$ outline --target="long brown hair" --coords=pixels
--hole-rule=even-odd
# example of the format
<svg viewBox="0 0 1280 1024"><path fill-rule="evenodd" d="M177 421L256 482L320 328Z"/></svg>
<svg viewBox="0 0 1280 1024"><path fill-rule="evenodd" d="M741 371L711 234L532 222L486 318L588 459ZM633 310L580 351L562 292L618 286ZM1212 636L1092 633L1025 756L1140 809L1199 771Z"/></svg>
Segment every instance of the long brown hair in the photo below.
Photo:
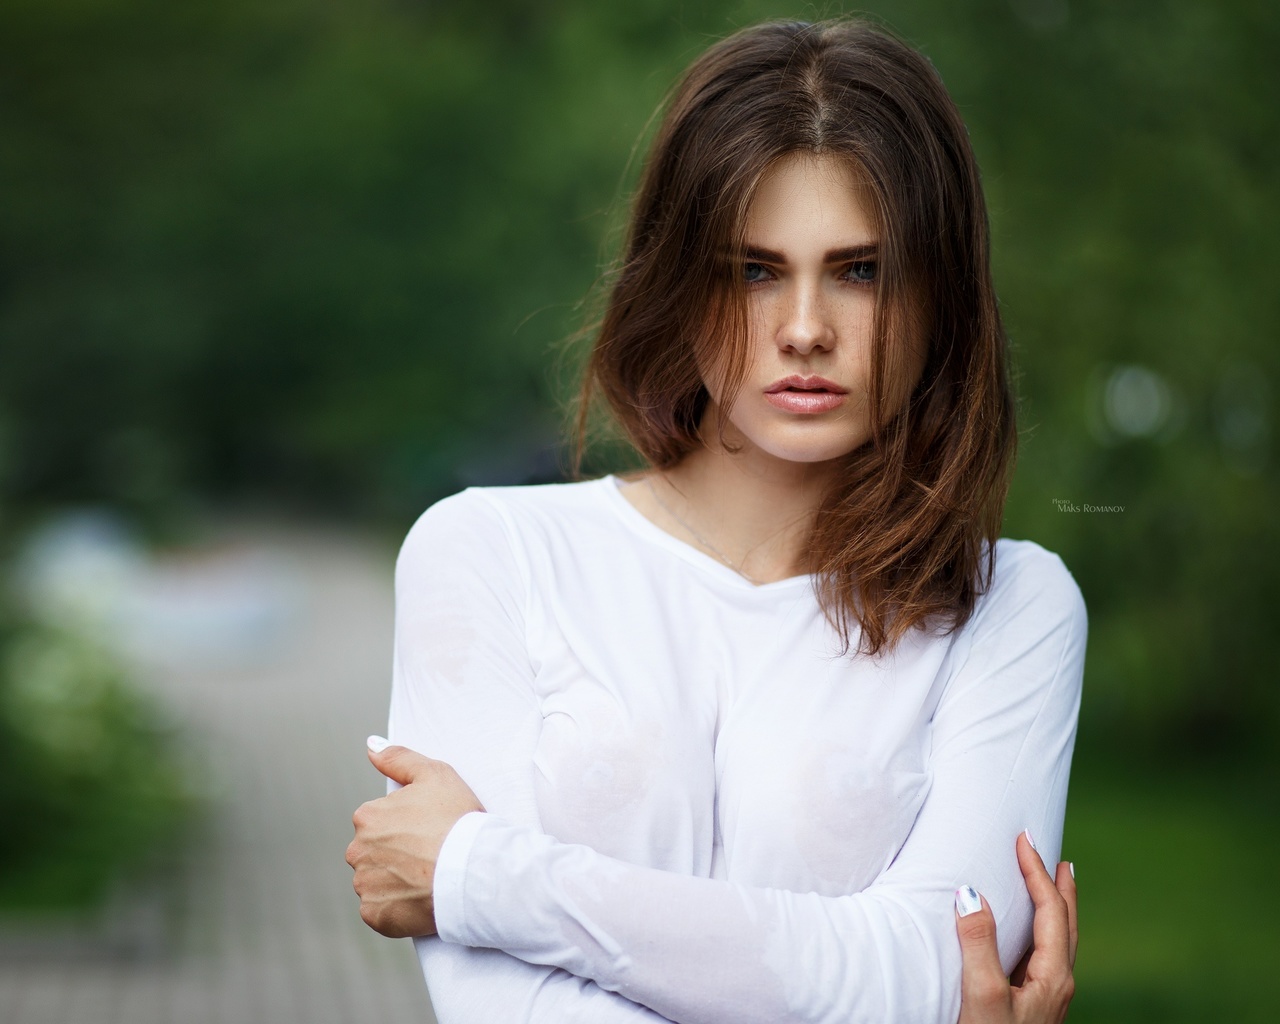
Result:
<svg viewBox="0 0 1280 1024"><path fill-rule="evenodd" d="M703 442L698 431L710 399L698 367L719 363L728 367L720 424L746 378L749 354L745 289L740 276L747 209L764 172L780 157L799 151L847 157L866 185L879 235L875 327L870 386L872 438L841 461L839 479L819 504L807 546L808 570L819 577L818 598L848 651L855 626L860 632L857 650L873 655L893 647L913 627L956 629L970 618L977 596L989 585L1016 437L1006 364L1007 346L989 268L989 230L979 175L963 121L931 63L908 45L865 21L839 20L819 23L781 22L749 27L714 45L693 63L670 97L634 201L623 258L614 271L578 401L576 466L580 469L596 397L601 394L632 445L653 467L670 469ZM928 348L923 374L906 401L889 404L912 344Z"/></svg>

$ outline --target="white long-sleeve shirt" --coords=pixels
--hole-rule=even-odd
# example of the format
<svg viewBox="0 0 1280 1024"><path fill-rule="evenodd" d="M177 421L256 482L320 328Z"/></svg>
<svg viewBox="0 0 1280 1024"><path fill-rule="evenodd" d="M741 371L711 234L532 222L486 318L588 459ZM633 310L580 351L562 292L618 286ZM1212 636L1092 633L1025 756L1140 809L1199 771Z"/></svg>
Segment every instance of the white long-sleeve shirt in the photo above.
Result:
<svg viewBox="0 0 1280 1024"><path fill-rule="evenodd" d="M957 1021L961 964L953 913L954 889L969 883L985 894L997 918L1002 961L1009 970L1029 943L1032 909L1015 857L1015 837L1029 827L1049 865L1058 857L1083 670L1087 618L1079 590L1060 559L1030 541L999 541L994 582L963 629L946 637L915 631L887 656L841 656L807 576L758 586L648 521L608 477L584 483L468 490L432 506L410 531L397 562L395 659L389 738L453 765L487 809L461 818L444 843L435 874L436 937L414 940L440 1024L658 1022L872 1024Z"/></svg>

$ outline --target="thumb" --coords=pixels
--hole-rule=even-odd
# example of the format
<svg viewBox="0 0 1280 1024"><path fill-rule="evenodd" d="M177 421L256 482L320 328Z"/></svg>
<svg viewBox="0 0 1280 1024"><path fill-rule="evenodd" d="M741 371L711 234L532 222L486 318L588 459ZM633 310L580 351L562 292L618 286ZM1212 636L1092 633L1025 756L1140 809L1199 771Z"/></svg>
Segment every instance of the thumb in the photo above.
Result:
<svg viewBox="0 0 1280 1024"><path fill-rule="evenodd" d="M963 959L962 978L962 1024L997 1018L998 1011L1008 1004L1010 997L1008 981L1001 964L996 939L995 919L986 901L970 886L964 886L956 891L956 926Z"/></svg>
<svg viewBox="0 0 1280 1024"><path fill-rule="evenodd" d="M423 755L406 747L389 744L385 738L374 735L367 738L367 744L371 763L386 777L402 785L409 785L430 766L431 760Z"/></svg>

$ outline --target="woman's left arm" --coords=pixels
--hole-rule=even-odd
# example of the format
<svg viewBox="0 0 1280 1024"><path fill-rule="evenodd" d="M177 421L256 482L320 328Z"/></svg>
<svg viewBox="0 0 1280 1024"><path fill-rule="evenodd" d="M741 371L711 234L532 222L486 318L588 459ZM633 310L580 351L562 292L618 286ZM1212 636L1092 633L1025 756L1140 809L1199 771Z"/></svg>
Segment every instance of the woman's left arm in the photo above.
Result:
<svg viewBox="0 0 1280 1024"><path fill-rule="evenodd" d="M939 704L932 726L931 788L907 841L890 867L866 890L845 896L827 897L684 876L628 864L484 813L468 813L448 832L435 871L435 922L442 940L467 946L497 948L531 963L558 967L685 1024L728 1022L955 1022L960 1011L961 958L953 921L954 889L967 883L986 893L998 923L1002 964L1010 970L1029 942L1032 908L1014 858L1011 837L1029 827L1044 858L1057 859L1083 671L1087 616L1077 587L1058 559L1041 552L1005 579L974 625L970 653Z"/></svg>

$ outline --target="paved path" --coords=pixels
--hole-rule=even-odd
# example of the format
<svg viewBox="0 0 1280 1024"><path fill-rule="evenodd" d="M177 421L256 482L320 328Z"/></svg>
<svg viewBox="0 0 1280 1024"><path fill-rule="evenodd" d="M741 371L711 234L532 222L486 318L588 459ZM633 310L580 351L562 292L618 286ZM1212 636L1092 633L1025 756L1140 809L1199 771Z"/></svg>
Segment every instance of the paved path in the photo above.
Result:
<svg viewBox="0 0 1280 1024"><path fill-rule="evenodd" d="M231 541L165 570L173 607L200 606L200 593L233 594L238 583L260 581L277 596L274 611L258 609L259 636L240 653L200 651L198 645L154 654L148 680L185 726L214 798L214 813L179 886L168 894L124 893L101 924L8 935L0 946L0 1022L18 1024L274 1024L348 1022L435 1023L410 942L373 935L361 922L343 853L352 833L349 815L360 802L382 792L380 778L364 758L364 736L384 730L389 685L392 553L339 534L259 531L249 540ZM217 619L217 600L205 600L201 614Z"/></svg>

